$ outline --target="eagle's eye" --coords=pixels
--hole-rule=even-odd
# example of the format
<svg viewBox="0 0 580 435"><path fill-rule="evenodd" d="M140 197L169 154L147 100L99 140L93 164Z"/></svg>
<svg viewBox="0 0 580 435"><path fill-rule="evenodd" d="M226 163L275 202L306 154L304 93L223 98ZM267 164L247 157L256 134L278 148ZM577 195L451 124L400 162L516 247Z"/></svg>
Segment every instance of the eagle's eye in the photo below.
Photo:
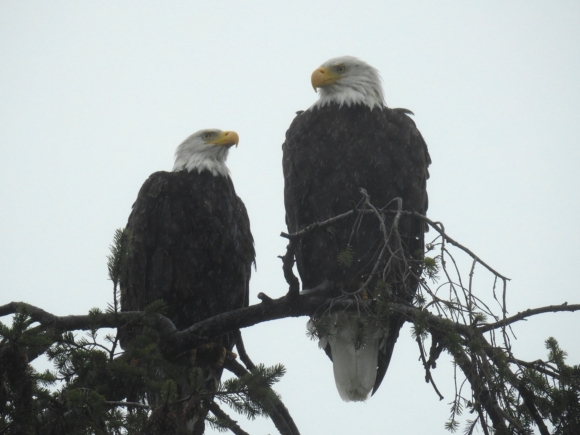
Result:
<svg viewBox="0 0 580 435"><path fill-rule="evenodd" d="M343 65L341 65L336 68L336 70L337 72L342 74L343 73L346 71L346 67Z"/></svg>
<svg viewBox="0 0 580 435"><path fill-rule="evenodd" d="M202 137L204 140L208 140L211 139L212 135L212 133L204 133L202 136Z"/></svg>

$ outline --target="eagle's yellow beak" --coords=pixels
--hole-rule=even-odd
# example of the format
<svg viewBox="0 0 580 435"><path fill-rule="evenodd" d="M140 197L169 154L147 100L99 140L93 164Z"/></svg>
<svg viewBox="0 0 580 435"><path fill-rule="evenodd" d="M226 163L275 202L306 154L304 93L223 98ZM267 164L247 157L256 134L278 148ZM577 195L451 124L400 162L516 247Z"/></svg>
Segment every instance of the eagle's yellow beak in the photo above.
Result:
<svg viewBox="0 0 580 435"><path fill-rule="evenodd" d="M238 134L234 131L223 131L218 137L205 143L212 144L223 146L230 146L234 145L238 146L239 138Z"/></svg>
<svg viewBox="0 0 580 435"><path fill-rule="evenodd" d="M315 91L320 87L328 86L334 83L340 79L340 76L325 67L320 67L315 70L312 74L311 79L312 86Z"/></svg>

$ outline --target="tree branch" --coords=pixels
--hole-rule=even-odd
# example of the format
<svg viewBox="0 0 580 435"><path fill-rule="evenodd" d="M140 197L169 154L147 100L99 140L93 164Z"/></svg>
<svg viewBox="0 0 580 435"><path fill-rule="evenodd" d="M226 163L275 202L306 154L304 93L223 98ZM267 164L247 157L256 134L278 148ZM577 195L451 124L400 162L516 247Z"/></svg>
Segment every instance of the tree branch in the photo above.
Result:
<svg viewBox="0 0 580 435"><path fill-rule="evenodd" d="M502 435L508 435L509 433L504 421L504 416L499 410L495 401L490 392L481 381L474 363L462 349L449 349L455 360L470 383L472 388L474 397L478 403L482 406L490 417L497 434ZM486 424L482 420L482 425Z"/></svg>
<svg viewBox="0 0 580 435"><path fill-rule="evenodd" d="M242 429L237 423L237 422L227 415L215 402L212 401L205 406L210 410L214 416L223 421L227 423L228 427L234 434L239 435L250 435Z"/></svg>
<svg viewBox="0 0 580 435"><path fill-rule="evenodd" d="M504 276L495 270L469 249L447 235L441 223L433 221L420 213L413 211L385 210L384 207L380 210L386 214L398 214L415 217L424 221L444 238L446 242L454 246L468 254L472 258L482 265L492 273L504 281L509 281L510 279ZM310 232L316 229L325 227L337 221L345 219L351 216L355 213L364 213L362 214L375 213L371 210L364 210L354 209L321 222L316 222L295 233L290 234L282 232L280 236L292 240L299 239Z"/></svg>
<svg viewBox="0 0 580 435"><path fill-rule="evenodd" d="M236 348L238 352L240 358L248 370L251 370L255 368L255 364L251 360L246 351L242 336L240 331L236 329L235 333L236 341Z"/></svg>
<svg viewBox="0 0 580 435"><path fill-rule="evenodd" d="M20 312L24 312L34 321L38 322L45 328L60 331L89 330L96 326L99 328L103 327L116 328L119 326L119 320L127 321L138 317L144 316L146 312L137 311L113 313L97 313L86 315L79 315L57 316L33 305L23 302L12 302L0 307L0 317ZM158 325L162 331L167 333L176 331L174 324L167 317L157 314Z"/></svg>
<svg viewBox="0 0 580 435"><path fill-rule="evenodd" d="M479 331L484 332L503 327L531 316L551 312L557 312L568 311L572 312L580 310L580 304L571 304L565 303L560 305L554 305L532 309L528 309L513 316L497 322L481 326L477 328Z"/></svg>
<svg viewBox="0 0 580 435"><path fill-rule="evenodd" d="M277 428L281 435L301 435L288 410L285 406L282 401L276 398L272 400L273 412L268 412L270 418ZM242 377L249 373L244 367L235 360L227 360L224 366L226 369L233 373L238 377ZM272 397L277 397L274 393Z"/></svg>
<svg viewBox="0 0 580 435"><path fill-rule="evenodd" d="M310 232L316 229L323 228L333 223L344 219L351 216L355 213L373 213L369 210L357 210L353 209L345 213L336 216L326 220L322 222L316 222L305 227L301 230L295 233L290 234L283 232L281 232L280 236L291 240L299 239Z"/></svg>
<svg viewBox="0 0 580 435"><path fill-rule="evenodd" d="M348 299L339 301L315 294L308 294L290 298L286 296L257 304L244 308L224 313L202 321L182 331L178 331L170 320L166 316L155 314L162 337L163 352L170 354L178 354L208 342L213 338L231 331L252 326L263 322L290 317L311 316L331 304L348 310L350 306ZM29 315L34 321L38 321L45 328L60 331L89 330L95 327L117 328L119 320L126 322L144 315L144 312L98 313L87 315L56 316L30 304L22 302L12 302L0 307L0 317L22 311ZM472 329L468 325L448 320L421 309L404 304L392 303L390 306L393 311L404 314L407 321L411 321L418 316L432 326L450 328L465 336L471 335ZM546 307L530 310L508 319L508 323L513 323L530 315L553 311L572 311L580 309L580 305L563 305ZM504 322L499 322L479 327L479 331L484 332L502 327ZM372 304L374 301L359 301L359 304Z"/></svg>
<svg viewBox="0 0 580 435"><path fill-rule="evenodd" d="M293 274L293 269L295 261L295 246L296 240L290 239L287 247L286 254L280 257L283 263L283 271L286 282L289 284L288 297L294 297L298 296L300 288L300 283L297 277Z"/></svg>
<svg viewBox="0 0 580 435"><path fill-rule="evenodd" d="M432 386L439 397L439 400L443 400L444 396L440 393L433 379L428 362L426 360L422 344L420 338L417 338L416 340L419 346L420 353L421 359L425 369L426 374L425 375L425 380L427 383L431 383Z"/></svg>

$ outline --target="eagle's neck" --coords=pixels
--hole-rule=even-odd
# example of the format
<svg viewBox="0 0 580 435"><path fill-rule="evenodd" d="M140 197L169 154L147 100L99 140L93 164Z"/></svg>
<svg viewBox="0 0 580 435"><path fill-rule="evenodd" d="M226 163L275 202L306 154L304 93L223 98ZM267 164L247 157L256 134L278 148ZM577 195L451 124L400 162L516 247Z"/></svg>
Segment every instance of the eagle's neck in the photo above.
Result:
<svg viewBox="0 0 580 435"><path fill-rule="evenodd" d="M216 146L196 145L184 143L177 148L175 155L175 163L172 171L186 170L189 172L196 170L200 173L206 170L210 171L214 176L220 175L225 177L229 177L229 170L225 163L229 151L227 147L223 146Z"/></svg>
<svg viewBox="0 0 580 435"><path fill-rule="evenodd" d="M340 81L330 86L319 88L320 94L319 98L310 108L321 107L332 104L344 105L348 106L360 104L367 106L372 110L375 107L382 108L386 107L384 100L382 89L380 83L374 83L370 81L362 80L355 82L340 83Z"/></svg>

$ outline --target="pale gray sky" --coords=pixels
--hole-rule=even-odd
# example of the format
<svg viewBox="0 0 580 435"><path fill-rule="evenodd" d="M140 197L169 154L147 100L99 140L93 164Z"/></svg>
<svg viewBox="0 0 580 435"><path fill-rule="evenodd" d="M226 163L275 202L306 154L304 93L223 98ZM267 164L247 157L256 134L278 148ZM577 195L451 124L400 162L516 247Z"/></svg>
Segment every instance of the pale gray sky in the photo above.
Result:
<svg viewBox="0 0 580 435"><path fill-rule="evenodd" d="M309 82L312 70L329 58L346 54L360 57L381 71L388 106L411 109L432 155L429 216L444 223L448 232L510 278L508 301L511 314L529 307L580 301L578 266L580 195L580 3L571 1L403 2L340 1L242 2L4 1L0 3L0 279L2 302L24 300L59 315L82 313L111 301L112 286L107 280L106 256L115 229L124 226L139 188L151 172L172 169L174 148L189 134L202 128L234 129L240 134L240 146L230 152L229 164L237 191L247 205L256 242L258 270L251 282L252 304L260 291L277 298L287 291L277 256L284 253L285 242L277 236L285 229L281 145L295 111L308 108L316 99ZM343 403L335 389L330 360L305 335L305 318L266 323L244 332L249 352L255 362L284 363L289 371L277 388L303 434L443 433L453 394L452 369L445 356L433 374L446 399L440 402L424 379L418 352L407 327L401 333L389 371L378 393L364 404ZM553 334L570 354L570 362L580 364L580 315L565 313L534 318L515 327L517 352L525 359L545 358L544 339ZM238 415L241 426L253 434L277 433L265 418L250 423ZM479 267L475 275L488 285L490 277ZM481 284L481 291L489 295L490 287Z"/></svg>

